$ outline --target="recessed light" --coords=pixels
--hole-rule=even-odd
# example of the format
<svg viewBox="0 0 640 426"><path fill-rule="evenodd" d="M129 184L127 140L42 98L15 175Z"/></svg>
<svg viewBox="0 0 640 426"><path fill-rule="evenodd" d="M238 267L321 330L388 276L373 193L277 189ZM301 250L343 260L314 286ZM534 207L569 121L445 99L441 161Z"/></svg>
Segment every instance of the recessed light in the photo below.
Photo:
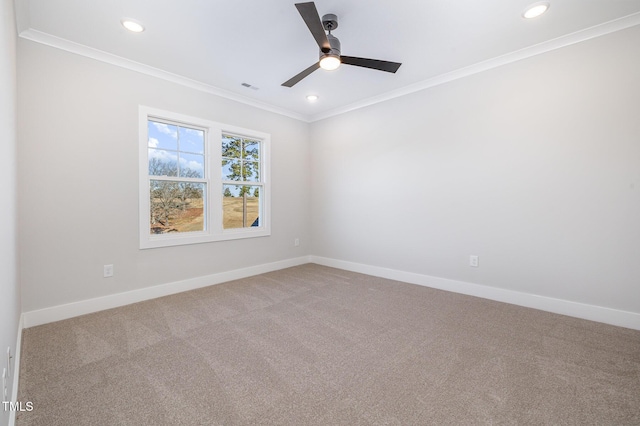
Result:
<svg viewBox="0 0 640 426"><path fill-rule="evenodd" d="M526 19L532 19L537 17L541 15L547 11L550 7L550 3L546 1L540 1L542 2L537 2L530 5L526 8L522 15Z"/></svg>
<svg viewBox="0 0 640 426"><path fill-rule="evenodd" d="M309 102L314 102L318 100L318 95L307 95L306 98Z"/></svg>
<svg viewBox="0 0 640 426"><path fill-rule="evenodd" d="M135 20L128 18L124 18L121 20L121 24L129 31L139 33L144 31L145 29L143 25L139 22Z"/></svg>

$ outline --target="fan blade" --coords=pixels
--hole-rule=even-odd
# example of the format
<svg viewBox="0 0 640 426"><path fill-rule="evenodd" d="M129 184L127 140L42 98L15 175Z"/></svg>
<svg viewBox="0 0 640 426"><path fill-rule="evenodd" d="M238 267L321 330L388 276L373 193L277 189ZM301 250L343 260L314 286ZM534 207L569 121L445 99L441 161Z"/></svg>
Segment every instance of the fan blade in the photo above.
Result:
<svg viewBox="0 0 640 426"><path fill-rule="evenodd" d="M306 3L297 3L295 5L321 50L325 53L327 53L332 49L328 40L314 2L308 2Z"/></svg>
<svg viewBox="0 0 640 426"><path fill-rule="evenodd" d="M315 64L309 67L295 76L289 80L282 84L282 86L288 87L292 87L293 86L303 79L309 75L314 71L319 68L319 63L315 63Z"/></svg>
<svg viewBox="0 0 640 426"><path fill-rule="evenodd" d="M400 63L365 58L361 58L348 56L340 56L341 62L345 64L357 66L364 67L377 70L395 73L402 64Z"/></svg>

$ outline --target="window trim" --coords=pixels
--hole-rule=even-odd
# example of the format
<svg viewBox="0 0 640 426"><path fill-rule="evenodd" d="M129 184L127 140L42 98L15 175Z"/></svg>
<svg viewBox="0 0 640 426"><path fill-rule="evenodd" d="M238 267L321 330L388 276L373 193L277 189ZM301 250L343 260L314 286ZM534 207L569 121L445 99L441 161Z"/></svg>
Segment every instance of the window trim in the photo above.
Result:
<svg viewBox="0 0 640 426"><path fill-rule="evenodd" d="M270 134L177 113L139 105L139 249L146 249L249 238L262 237L271 235L270 218L271 214L270 161ZM153 119L205 130L205 177L207 190L205 196L205 231L165 234L151 234L149 229L150 217L149 182L153 177L148 174L148 119ZM260 226L243 228L223 229L223 182L221 174L222 161L221 136L226 133L261 141L260 158L260 182L263 188L260 198Z"/></svg>

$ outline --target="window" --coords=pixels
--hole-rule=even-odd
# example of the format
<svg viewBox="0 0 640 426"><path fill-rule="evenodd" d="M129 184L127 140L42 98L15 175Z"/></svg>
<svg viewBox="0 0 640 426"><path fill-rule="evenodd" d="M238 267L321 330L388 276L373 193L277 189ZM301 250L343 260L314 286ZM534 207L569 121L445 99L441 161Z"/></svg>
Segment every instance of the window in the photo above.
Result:
<svg viewBox="0 0 640 426"><path fill-rule="evenodd" d="M140 248L149 248L263 236L270 235L268 162L270 138L268 134L140 106Z"/></svg>
<svg viewBox="0 0 640 426"><path fill-rule="evenodd" d="M243 228L250 226L260 226L259 204L260 194L263 190L263 186L260 180L260 141L227 134L222 134L222 155L223 203L223 229Z"/></svg>

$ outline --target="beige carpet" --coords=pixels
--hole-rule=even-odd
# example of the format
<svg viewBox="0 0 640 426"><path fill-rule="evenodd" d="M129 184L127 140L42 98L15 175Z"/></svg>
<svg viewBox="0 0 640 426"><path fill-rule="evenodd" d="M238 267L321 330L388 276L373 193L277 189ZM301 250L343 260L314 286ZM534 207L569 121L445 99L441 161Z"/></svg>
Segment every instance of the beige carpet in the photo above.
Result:
<svg viewBox="0 0 640 426"><path fill-rule="evenodd" d="M403 425L454 424L563 424L640 425L640 332L310 264L24 330L23 336L19 400L33 402L34 411L19 413L17 425Z"/></svg>

